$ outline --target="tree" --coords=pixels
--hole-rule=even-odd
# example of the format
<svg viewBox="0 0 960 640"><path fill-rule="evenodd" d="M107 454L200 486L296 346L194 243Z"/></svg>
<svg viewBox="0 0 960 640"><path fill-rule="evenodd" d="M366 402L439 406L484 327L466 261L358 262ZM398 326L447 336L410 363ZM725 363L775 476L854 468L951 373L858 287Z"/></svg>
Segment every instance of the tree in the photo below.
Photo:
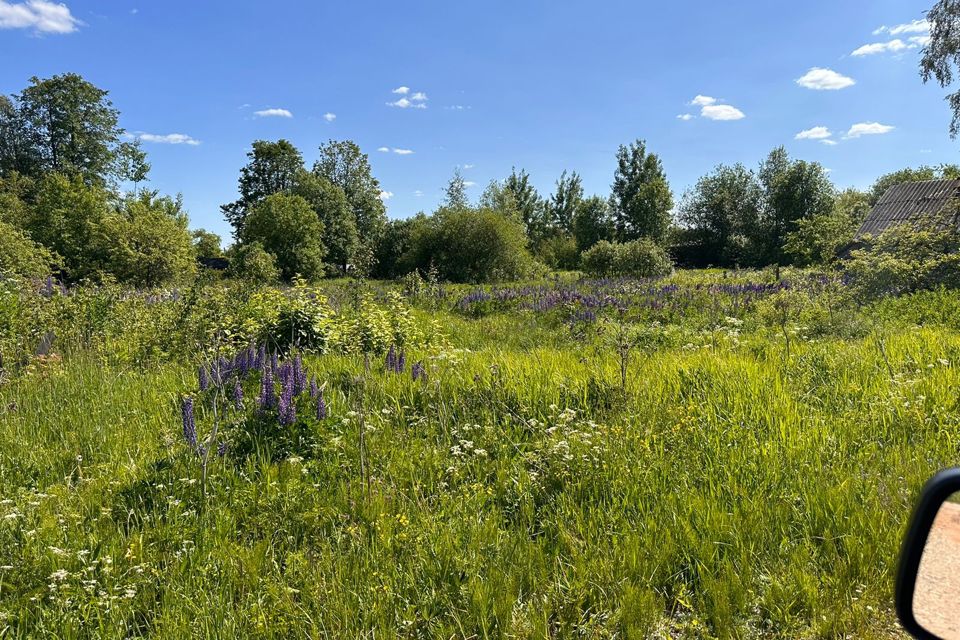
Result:
<svg viewBox="0 0 960 640"><path fill-rule="evenodd" d="M379 182L373 177L369 159L353 141L330 141L326 144L320 146L320 158L314 164L313 173L326 179L343 190L354 217L360 245L371 253L374 249L387 221L385 206L380 196L381 190Z"/></svg>
<svg viewBox="0 0 960 640"><path fill-rule="evenodd" d="M530 182L530 175L523 169L518 173L514 167L504 182L503 188L510 193L521 221L525 225L528 237L535 241L541 235L545 225L544 212L540 197L537 191Z"/></svg>
<svg viewBox="0 0 960 640"><path fill-rule="evenodd" d="M38 154L38 150L31 142L31 136L26 124L15 102L5 95L0 95L0 177L8 177L15 173L27 176L35 176L39 174L40 159Z"/></svg>
<svg viewBox="0 0 960 640"><path fill-rule="evenodd" d="M101 227L110 210L107 191L99 186L86 184L79 173L70 177L57 173L51 173L44 176L37 184L34 200L27 213L24 227L34 241L61 256L65 275L69 279L96 278L108 270L109 257L103 244L104 236Z"/></svg>
<svg viewBox="0 0 960 640"><path fill-rule="evenodd" d="M341 272L345 272L348 266L355 263L357 252L360 247L360 241L355 218L344 191L324 177L308 172L303 172L294 189L294 194L303 197L315 211L324 228L323 243L327 250L326 261L337 268Z"/></svg>
<svg viewBox="0 0 960 640"><path fill-rule="evenodd" d="M255 141L247 154L248 162L241 170L238 185L240 197L237 201L220 206L225 219L234 227L235 236L239 237L242 233L246 218L253 207L270 195L281 193L292 193L304 171L304 162L300 151L291 143L283 138L275 142L260 140Z"/></svg>
<svg viewBox="0 0 960 640"><path fill-rule="evenodd" d="M197 257L202 258L218 258L223 257L223 252L221 244L221 237L217 234L208 231L204 229L198 229L192 232L193 246Z"/></svg>
<svg viewBox="0 0 960 640"><path fill-rule="evenodd" d="M455 210L468 209L470 205L466 190L466 184L458 167L454 169L454 173L445 189L445 194L443 204L444 208Z"/></svg>
<svg viewBox="0 0 960 640"><path fill-rule="evenodd" d="M266 251L258 241L247 244L239 245L233 245L228 252L230 263L228 272L231 277L238 278L256 284L269 284L275 282L279 277L275 257Z"/></svg>
<svg viewBox="0 0 960 640"><path fill-rule="evenodd" d="M920 72L924 84L934 78L943 89L953 83L954 67L960 66L960 0L939 0L927 14L927 20L930 24L930 36L921 53ZM950 126L950 135L955 138L960 130L960 91L947 95L946 99L952 111L952 118Z"/></svg>
<svg viewBox="0 0 960 640"><path fill-rule="evenodd" d="M697 247L703 263L721 266L729 266L751 262L750 256L753 252L748 245L748 238L754 235L754 230L760 215L762 200L761 188L754 173L739 163L732 166L719 165L712 173L700 178L694 187L685 194L679 206L679 219L689 230L693 241Z"/></svg>
<svg viewBox="0 0 960 640"><path fill-rule="evenodd" d="M119 281L138 286L153 287L188 278L195 272L196 265L192 237L188 229L188 219L179 197L158 196L156 192L144 190L136 194L130 194L120 203L118 209L105 216L97 231L102 237L97 243L104 247L106 255L105 270L116 276Z"/></svg>
<svg viewBox="0 0 960 640"><path fill-rule="evenodd" d="M17 98L20 123L17 127L25 136L27 149L21 149L20 157L35 158L38 173L56 172L68 175L79 175L86 184L111 184L118 178L123 178L123 156L130 153L130 143L119 142L124 131L118 125L119 113L107 98L108 92L101 90L74 73L67 73L42 80L36 77L30 78L31 85L22 91Z"/></svg>
<svg viewBox="0 0 960 640"><path fill-rule="evenodd" d="M830 214L822 213L797 221L796 229L786 235L785 250L795 264L803 266L829 263L837 259L840 250L850 244L858 228L865 218L870 209L868 194L854 189L848 189L838 194Z"/></svg>
<svg viewBox="0 0 960 640"><path fill-rule="evenodd" d="M615 238L615 228L607 199L597 196L591 196L581 201L575 211L572 226L573 233L579 252L585 251L600 241L605 240L609 241Z"/></svg>
<svg viewBox="0 0 960 640"><path fill-rule="evenodd" d="M500 213L509 219L522 223L521 215L513 192L505 187L504 184L497 180L491 180L480 196L479 207L493 210Z"/></svg>
<svg viewBox="0 0 960 640"><path fill-rule="evenodd" d="M787 235L796 230L798 221L831 213L834 204L835 190L821 164L802 161L791 161L783 146L773 150L761 164L757 175L763 192L763 204L759 221L752 241L761 249L762 263L782 265L788 262L784 247Z"/></svg>
<svg viewBox="0 0 960 640"><path fill-rule="evenodd" d="M56 262L55 258L48 250L32 241L30 237L20 229L0 220L0 276L17 276L31 278L41 278L51 274Z"/></svg>
<svg viewBox="0 0 960 640"><path fill-rule="evenodd" d="M565 170L556 184L555 192L551 197L549 203L549 224L567 233L572 233L574 217L583 199L584 193L580 176L575 171L568 176Z"/></svg>
<svg viewBox="0 0 960 640"><path fill-rule="evenodd" d="M246 218L241 235L241 243L260 243L266 251L274 256L278 270L285 280L291 280L296 274L311 280L323 275L325 250L323 243L323 225L308 202L300 196L278 193L266 197L252 208Z"/></svg>
<svg viewBox="0 0 960 640"><path fill-rule="evenodd" d="M638 140L628 146L620 146L617 153L617 166L612 187L611 202L618 239L622 241L648 237L661 244L665 241L670 223L670 212L673 206L673 198L659 157L652 153L648 153L644 140Z"/></svg>
<svg viewBox="0 0 960 640"><path fill-rule="evenodd" d="M381 278L395 278L413 269L404 258L408 256L413 244L413 229L426 218L422 213L413 218L392 220L387 223L385 230L377 246L375 276Z"/></svg>

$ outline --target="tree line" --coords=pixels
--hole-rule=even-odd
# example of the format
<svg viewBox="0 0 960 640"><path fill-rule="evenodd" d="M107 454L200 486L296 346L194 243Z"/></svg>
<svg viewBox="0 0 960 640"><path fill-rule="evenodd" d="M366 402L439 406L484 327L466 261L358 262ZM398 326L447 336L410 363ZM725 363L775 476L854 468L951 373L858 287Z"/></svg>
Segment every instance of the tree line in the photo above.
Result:
<svg viewBox="0 0 960 640"><path fill-rule="evenodd" d="M119 114L104 91L70 73L46 79L33 78L20 94L0 97L0 271L35 277L53 271L66 281L114 279L140 286L153 286L193 276L199 258L227 258L232 275L259 281L289 280L298 275L308 279L351 273L391 279L416 271L455 281L486 281L529 277L550 269L578 269L597 274L658 275L676 263L687 266L751 267L822 264L835 259L886 187L905 181L960 176L957 166L910 168L880 177L869 191L837 190L821 164L792 159L783 147L776 148L752 170L740 164L718 166L675 200L660 158L640 139L617 149L609 194L586 195L579 173L563 171L550 194L541 196L527 171L514 168L506 178L490 181L476 202L470 200L463 177L456 170L436 211L388 221L369 159L353 141L329 141L319 146L316 162L308 167L300 150L286 140L255 140L238 177L238 198L220 208L233 230L234 242L224 255L219 237L202 229L190 232L181 199L141 188L151 170L144 151L118 126Z"/></svg>

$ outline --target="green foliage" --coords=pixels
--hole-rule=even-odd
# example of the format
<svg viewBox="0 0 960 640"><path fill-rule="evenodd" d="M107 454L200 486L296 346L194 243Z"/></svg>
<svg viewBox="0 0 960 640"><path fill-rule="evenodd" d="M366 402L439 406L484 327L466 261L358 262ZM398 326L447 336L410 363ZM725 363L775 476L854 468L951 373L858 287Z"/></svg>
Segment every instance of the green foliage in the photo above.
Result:
<svg viewBox="0 0 960 640"><path fill-rule="evenodd" d="M565 170L556 184L555 190L548 203L548 221L551 226L567 234L573 233L574 219L583 202L584 194L581 177L574 171L568 176Z"/></svg>
<svg viewBox="0 0 960 640"><path fill-rule="evenodd" d="M510 194L510 198L529 237L533 240L539 239L545 225L544 210L540 196L530 181L530 175L522 168L519 173L513 168L510 175L506 178L503 184L503 189Z"/></svg>
<svg viewBox="0 0 960 640"><path fill-rule="evenodd" d="M864 239L865 246L852 252L851 258L844 266L859 294L866 299L908 293L937 287L960 288L960 235L955 229L937 230L935 225L919 223L915 226L909 224L890 227L875 238L868 237Z"/></svg>
<svg viewBox="0 0 960 640"><path fill-rule="evenodd" d="M303 172L300 177L294 190L294 194L303 197L310 205L316 213L323 226L323 242L327 250L326 260L333 269L334 273L344 273L348 264L356 262L361 244L357 228L357 221L344 191L324 177L311 173Z"/></svg>
<svg viewBox="0 0 960 640"><path fill-rule="evenodd" d="M121 202L118 209L104 217L97 231L99 236L96 243L104 248L105 270L122 282L144 287L153 287L177 281L187 281L195 272L196 264L192 238L187 226L188 220L179 198L159 197L156 193L143 190L135 195L131 194Z"/></svg>
<svg viewBox="0 0 960 640"><path fill-rule="evenodd" d="M228 253L230 263L229 274L233 277L254 284L268 284L276 282L280 276L274 255L266 251L261 243L256 241L233 246Z"/></svg>
<svg viewBox="0 0 960 640"><path fill-rule="evenodd" d="M35 243L21 230L5 222L0 221L0 277L19 276L17 277L43 278L52 273L56 261L53 255L43 247Z"/></svg>
<svg viewBox="0 0 960 640"><path fill-rule="evenodd" d="M659 244L665 241L670 223L670 212L673 206L673 197L659 157L652 153L648 153L645 141L638 140L627 146L620 145L617 154L617 166L612 187L611 203L618 241L627 241L648 237Z"/></svg>
<svg viewBox="0 0 960 640"><path fill-rule="evenodd" d="M31 77L31 84L12 100L5 98L0 106L0 131L6 139L0 147L0 175L5 177L12 171L38 178L47 173L57 173L77 177L89 185L107 185L115 183L117 179L144 178L149 167L142 153L134 143L119 142L123 131L118 125L119 113L107 98L107 92L96 87L77 74L67 73L44 79Z"/></svg>
<svg viewBox="0 0 960 640"><path fill-rule="evenodd" d="M582 269L588 273L599 276L608 276L614 273L617 256L617 245L606 240L600 240L581 255L581 263Z"/></svg>
<svg viewBox="0 0 960 640"><path fill-rule="evenodd" d="M920 64L921 76L924 83L934 78L941 87L946 88L952 84L956 67L960 58L960 7L955 0L938 0L926 14L926 19L930 25L930 37L923 50L923 54ZM947 94L946 99L952 111L950 130L951 137L956 137L960 129L960 91Z"/></svg>
<svg viewBox="0 0 960 640"><path fill-rule="evenodd" d="M191 234L196 255L201 258L216 258L223 257L222 241L219 235L204 229L197 229Z"/></svg>
<svg viewBox="0 0 960 640"><path fill-rule="evenodd" d="M426 218L422 213L415 218L391 220L387 223L385 230L378 244L375 256L376 260L374 275L379 278L392 279L410 272L411 267L404 263L404 256L410 256L413 243L413 231L415 226L424 222Z"/></svg>
<svg viewBox="0 0 960 640"><path fill-rule="evenodd" d="M563 270L574 270L579 266L580 255L575 238L558 230L552 233L538 244L536 250L536 258L552 269Z"/></svg>
<svg viewBox="0 0 960 640"><path fill-rule="evenodd" d="M576 240L578 250L583 252L602 240L611 241L615 238L615 226L607 200L599 196L592 196L581 200L575 212L573 222L573 234Z"/></svg>
<svg viewBox="0 0 960 640"><path fill-rule="evenodd" d="M663 276L672 272L673 267L672 263L664 248L647 238L624 243L612 243L601 240L581 256L582 268L589 273L598 276L609 276L614 275L638 277L642 278Z"/></svg>
<svg viewBox="0 0 960 640"><path fill-rule="evenodd" d="M852 189L848 189L837 195L833 210L828 214L819 214L797 221L793 232L787 234L784 249L795 265L803 266L828 264L837 259L840 251L851 243L857 230L870 210L868 194Z"/></svg>
<svg viewBox="0 0 960 640"><path fill-rule="evenodd" d="M527 249L523 227L518 223L503 216L497 212L485 209L465 209L451 210L441 209L433 218L419 220L411 231L411 249L403 262L426 273L433 264L444 279L455 282L488 282L518 279L533 273L535 265Z"/></svg>
<svg viewBox="0 0 960 640"><path fill-rule="evenodd" d="M455 210L461 210L470 208L469 199L466 190L466 183L460 171L459 166L455 170L444 191L444 195L443 206L448 209Z"/></svg>
<svg viewBox="0 0 960 640"><path fill-rule="evenodd" d="M331 183L343 190L348 204L353 214L360 246L369 254L375 251L376 245L387 221L385 207L380 197L381 190L379 182L373 176L368 158L353 141L331 141L320 146L318 159L313 167L313 174L327 179Z"/></svg>
<svg viewBox="0 0 960 640"><path fill-rule="evenodd" d="M240 197L237 201L220 206L225 219L233 226L237 237L242 233L246 219L253 207L269 196L275 194L292 192L304 170L302 155L292 143L284 139L274 142L259 140L253 142L251 151L247 153L248 163L241 169L238 187Z"/></svg>
<svg viewBox="0 0 960 640"><path fill-rule="evenodd" d="M323 260L326 250L323 244L323 225L307 201L297 195L275 194L267 197L255 206L247 216L241 236L242 243L260 243L263 249L275 257L277 269L283 279L291 280L298 275L310 280L322 276L324 268Z"/></svg>

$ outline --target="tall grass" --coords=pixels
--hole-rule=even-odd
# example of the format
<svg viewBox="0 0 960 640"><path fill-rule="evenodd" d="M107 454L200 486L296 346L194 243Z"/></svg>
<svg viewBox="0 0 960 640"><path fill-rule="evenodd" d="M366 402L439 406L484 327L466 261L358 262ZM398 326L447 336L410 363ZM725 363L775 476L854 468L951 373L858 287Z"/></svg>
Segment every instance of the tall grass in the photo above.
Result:
<svg viewBox="0 0 960 640"><path fill-rule="evenodd" d="M204 499L198 458L180 441L179 397L195 392L194 367L173 361L130 370L80 353L0 388L0 637L432 637L497 638L607 637L774 638L892 637L891 580L899 539L915 492L933 471L956 461L960 439L960 336L951 326L872 322L875 329L804 339L800 330L788 357L775 329L725 339L674 340L633 354L626 390L620 389L617 354L533 313L511 312L474 319L431 310L447 331L449 345L408 354L427 363L427 382L383 371L377 360L366 374L360 355L312 355L305 362L327 385L330 418L308 421L315 444L280 459L270 448L214 461ZM359 450L361 427L367 442L364 461ZM369 466L369 486L361 474L361 461ZM201 410L197 421L208 428L210 417Z"/></svg>

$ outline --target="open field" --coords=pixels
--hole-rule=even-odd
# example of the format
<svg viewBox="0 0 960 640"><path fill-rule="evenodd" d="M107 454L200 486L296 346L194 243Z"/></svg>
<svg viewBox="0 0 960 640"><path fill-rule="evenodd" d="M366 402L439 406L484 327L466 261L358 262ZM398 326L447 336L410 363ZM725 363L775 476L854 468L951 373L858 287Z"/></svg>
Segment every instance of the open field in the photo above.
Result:
<svg viewBox="0 0 960 640"><path fill-rule="evenodd" d="M0 399L0 637L499 637L896 638L891 581L899 540L914 496L931 472L956 462L960 435L960 293L930 292L860 306L840 281L814 274L718 271L682 272L662 281L550 281L498 288L336 283L286 290L234 291L214 283L176 294L7 287L0 298L0 350L9 368ZM301 364L295 347L270 364L270 353L299 341L306 378L324 387L315 395L302 383L285 420L280 380ZM184 441L183 398L192 397L200 448L217 425L204 480L203 453ZM282 407L261 406L266 370L279 379L267 394ZM49 355L28 358L51 329L56 334ZM234 363L218 387L213 369L220 355ZM212 379L201 392L197 367Z"/></svg>

